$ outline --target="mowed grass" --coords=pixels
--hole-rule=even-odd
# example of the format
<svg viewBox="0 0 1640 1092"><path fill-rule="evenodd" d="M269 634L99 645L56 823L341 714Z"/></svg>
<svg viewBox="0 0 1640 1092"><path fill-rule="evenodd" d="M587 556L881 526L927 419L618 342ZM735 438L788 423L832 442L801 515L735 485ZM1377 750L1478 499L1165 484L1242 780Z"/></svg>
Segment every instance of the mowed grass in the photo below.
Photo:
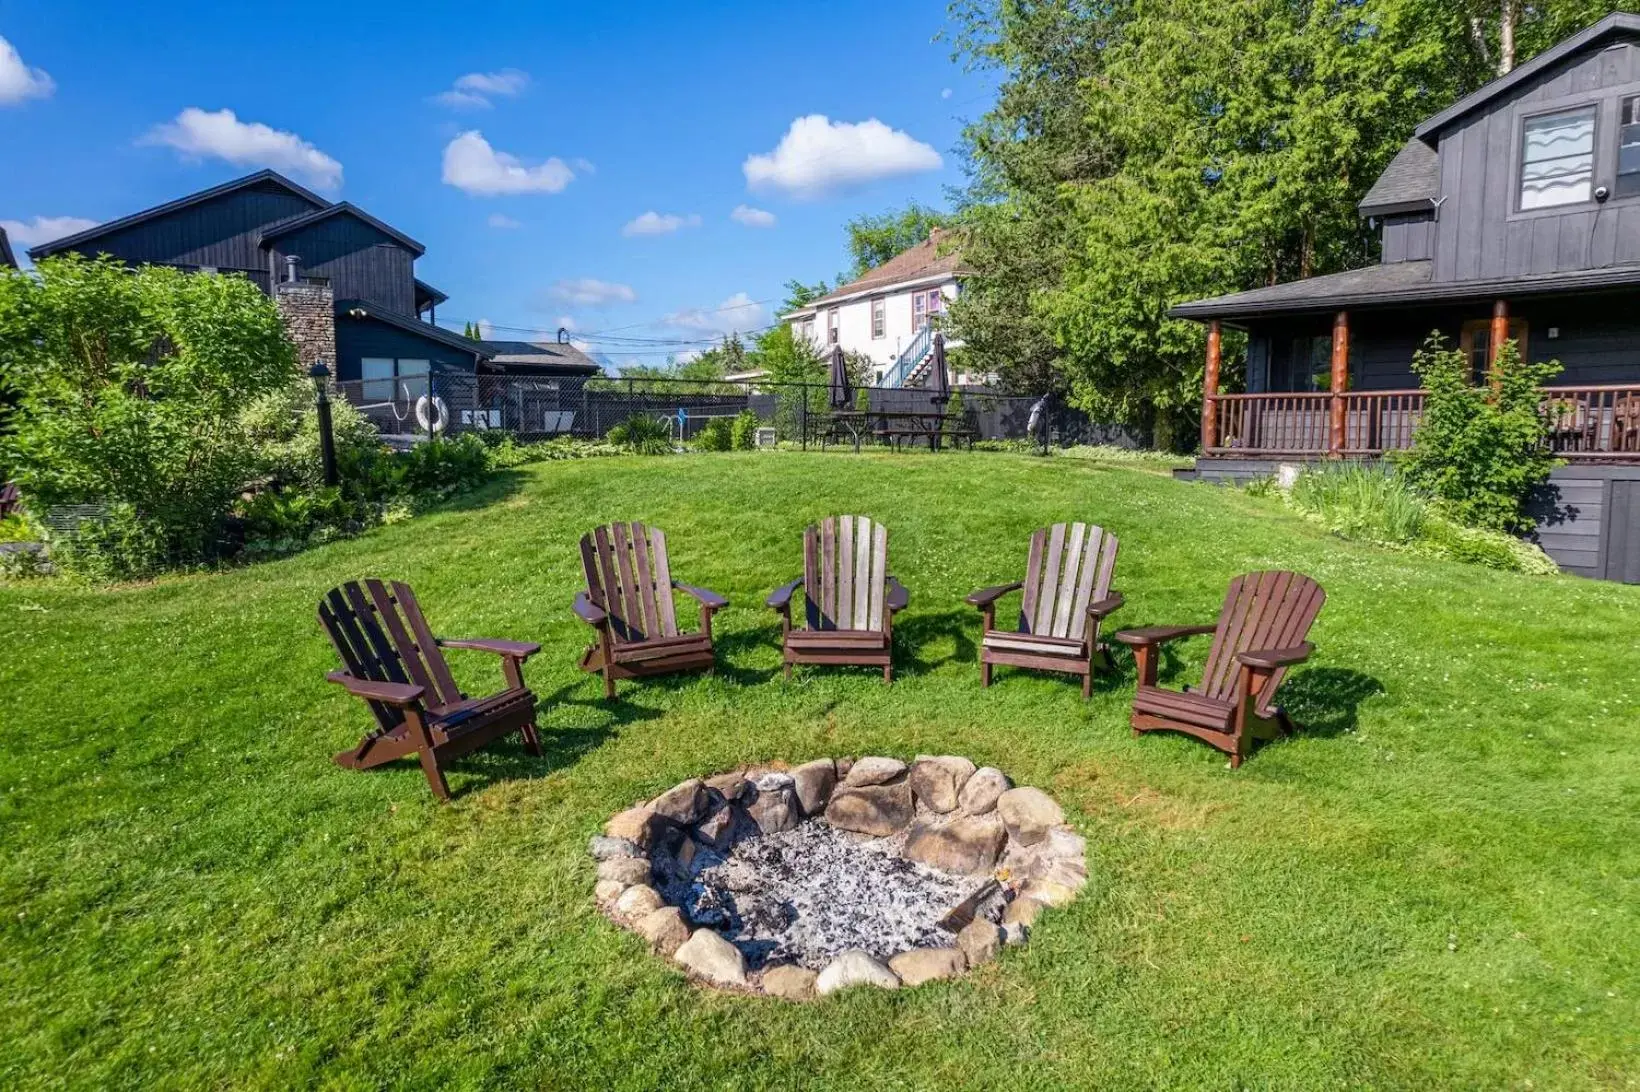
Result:
<svg viewBox="0 0 1640 1092"><path fill-rule="evenodd" d="M1328 538L1273 503L1131 467L988 454L892 457L788 453L545 464L448 510L277 563L102 592L41 582L0 588L0 1084L7 1087L1106 1088L1623 1088L1640 1080L1640 589L1561 578L1532 579L1395 554ZM587 840L612 812L687 777L769 759L960 752L1055 794L1088 840L1092 882L1073 906L1046 914L1031 942L961 981L796 1005L702 991L593 910ZM1312 662L1291 679L1288 706L1311 730L1261 750L1235 773L1218 753L1183 737L1130 738L1131 659L1084 704L1074 679L1001 670L991 691L978 688L972 588L1019 577L1029 530L1061 518L1094 520L1122 536L1119 626L1212 620L1229 576L1266 566L1305 570L1328 589ZM436 806L415 764L362 774L329 762L368 726L364 705L322 680L335 659L313 616L323 590L364 574L411 581L438 633L542 640L527 677L543 699L544 759L510 742L456 764L453 805ZM617 706L573 666L588 633L571 615L581 532L615 518L643 518L668 530L675 576L724 592L718 675L622 686ZM762 597L799 570L799 533L811 518L865 512L889 525L892 566L913 594L896 634L899 676L891 689L866 670L810 669L780 681L777 622ZM455 651L457 675L475 690L500 681L492 658ZM1180 645L1166 675L1188 683L1207 653L1202 638Z"/></svg>

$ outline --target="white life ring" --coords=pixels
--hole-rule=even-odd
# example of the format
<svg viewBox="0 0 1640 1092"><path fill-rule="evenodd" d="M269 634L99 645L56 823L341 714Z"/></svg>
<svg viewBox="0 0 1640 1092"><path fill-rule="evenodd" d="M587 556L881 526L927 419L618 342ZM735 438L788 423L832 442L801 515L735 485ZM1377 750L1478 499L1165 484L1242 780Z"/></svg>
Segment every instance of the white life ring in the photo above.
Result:
<svg viewBox="0 0 1640 1092"><path fill-rule="evenodd" d="M416 400L415 413L417 423L422 429L432 433L441 433L447 428L449 421L448 409L442 397L423 395Z"/></svg>

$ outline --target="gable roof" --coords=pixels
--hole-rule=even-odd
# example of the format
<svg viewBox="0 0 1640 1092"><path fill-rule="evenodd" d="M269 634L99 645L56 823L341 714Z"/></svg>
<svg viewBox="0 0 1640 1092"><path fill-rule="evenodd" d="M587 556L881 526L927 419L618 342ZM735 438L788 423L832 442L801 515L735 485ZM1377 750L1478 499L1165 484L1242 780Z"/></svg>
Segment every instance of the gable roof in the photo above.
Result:
<svg viewBox="0 0 1640 1092"><path fill-rule="evenodd" d="M1429 210L1432 202L1439 196L1440 167L1437 149L1415 136L1401 148L1358 205L1358 212L1362 217Z"/></svg>
<svg viewBox="0 0 1640 1092"><path fill-rule="evenodd" d="M485 344L410 316L402 315L365 300L349 299L336 301L335 308L337 316L360 320L378 321L409 333L417 335L483 359L488 359L490 354Z"/></svg>
<svg viewBox="0 0 1640 1092"><path fill-rule="evenodd" d="M1494 99L1535 78L1545 71L1571 56L1621 36L1640 36L1640 15L1616 11L1577 33L1570 36L1444 110L1427 119L1416 128L1414 136L1431 141L1443 130L1466 115Z"/></svg>
<svg viewBox="0 0 1640 1092"><path fill-rule="evenodd" d="M414 239L373 216L349 202L343 201L280 222L260 232L260 244L265 247L274 239L296 232L338 215L350 216L365 223L376 230L396 241L419 257L425 253L425 247Z"/></svg>
<svg viewBox="0 0 1640 1092"><path fill-rule="evenodd" d="M17 268L17 263L4 227L0 225L0 267Z"/></svg>
<svg viewBox="0 0 1640 1092"><path fill-rule="evenodd" d="M413 282L418 310L430 304L435 306L448 300L448 295L440 290L417 278Z"/></svg>
<svg viewBox="0 0 1640 1092"><path fill-rule="evenodd" d="M38 245L29 250L30 257L36 260L61 251L75 248L86 242L193 206L218 197L260 184L273 183L320 209L330 206L329 202L275 171L262 170L257 172L146 210L103 223L81 232Z"/></svg>
<svg viewBox="0 0 1640 1092"><path fill-rule="evenodd" d="M534 342L486 340L481 343L492 363L503 365L519 365L547 367L590 374L602 373L602 368L580 349L566 342Z"/></svg>
<svg viewBox="0 0 1640 1092"><path fill-rule="evenodd" d="M967 272L954 233L945 229L935 228L925 240L905 250L847 284L841 285L829 293L781 317L785 318L810 312L817 308L886 289L898 284L934 278L943 278Z"/></svg>

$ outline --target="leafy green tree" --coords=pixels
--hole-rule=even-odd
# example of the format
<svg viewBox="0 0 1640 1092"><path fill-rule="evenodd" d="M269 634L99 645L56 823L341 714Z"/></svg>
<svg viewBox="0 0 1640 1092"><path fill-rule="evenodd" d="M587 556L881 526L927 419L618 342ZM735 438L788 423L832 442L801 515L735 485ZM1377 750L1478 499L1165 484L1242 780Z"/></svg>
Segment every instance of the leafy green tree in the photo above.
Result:
<svg viewBox="0 0 1640 1092"><path fill-rule="evenodd" d="M847 223L848 248L853 264L851 276L858 277L907 249L928 239L933 229L947 226L951 218L946 214L912 202L902 209L857 216Z"/></svg>
<svg viewBox="0 0 1640 1092"><path fill-rule="evenodd" d="M785 314L799 309L829 293L832 289L824 279L812 285L807 285L798 280L794 279L786 282L785 287L787 295L778 313Z"/></svg>

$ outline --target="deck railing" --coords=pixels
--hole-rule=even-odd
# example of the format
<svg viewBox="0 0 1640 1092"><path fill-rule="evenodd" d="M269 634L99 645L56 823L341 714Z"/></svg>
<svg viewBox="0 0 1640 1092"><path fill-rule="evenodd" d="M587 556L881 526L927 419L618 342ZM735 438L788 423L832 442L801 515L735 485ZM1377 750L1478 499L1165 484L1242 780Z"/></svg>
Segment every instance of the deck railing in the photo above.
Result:
<svg viewBox="0 0 1640 1092"><path fill-rule="evenodd" d="M1348 392L1337 396L1324 392L1277 392L1253 394L1217 394L1208 399L1206 413L1213 414L1215 443L1206 449L1208 454L1251 457L1310 456L1368 457L1411 447L1414 431L1422 418L1427 392L1416 389ZM1640 384L1545 387L1543 407L1549 426L1549 444L1552 451L1572 461L1640 461Z"/></svg>

